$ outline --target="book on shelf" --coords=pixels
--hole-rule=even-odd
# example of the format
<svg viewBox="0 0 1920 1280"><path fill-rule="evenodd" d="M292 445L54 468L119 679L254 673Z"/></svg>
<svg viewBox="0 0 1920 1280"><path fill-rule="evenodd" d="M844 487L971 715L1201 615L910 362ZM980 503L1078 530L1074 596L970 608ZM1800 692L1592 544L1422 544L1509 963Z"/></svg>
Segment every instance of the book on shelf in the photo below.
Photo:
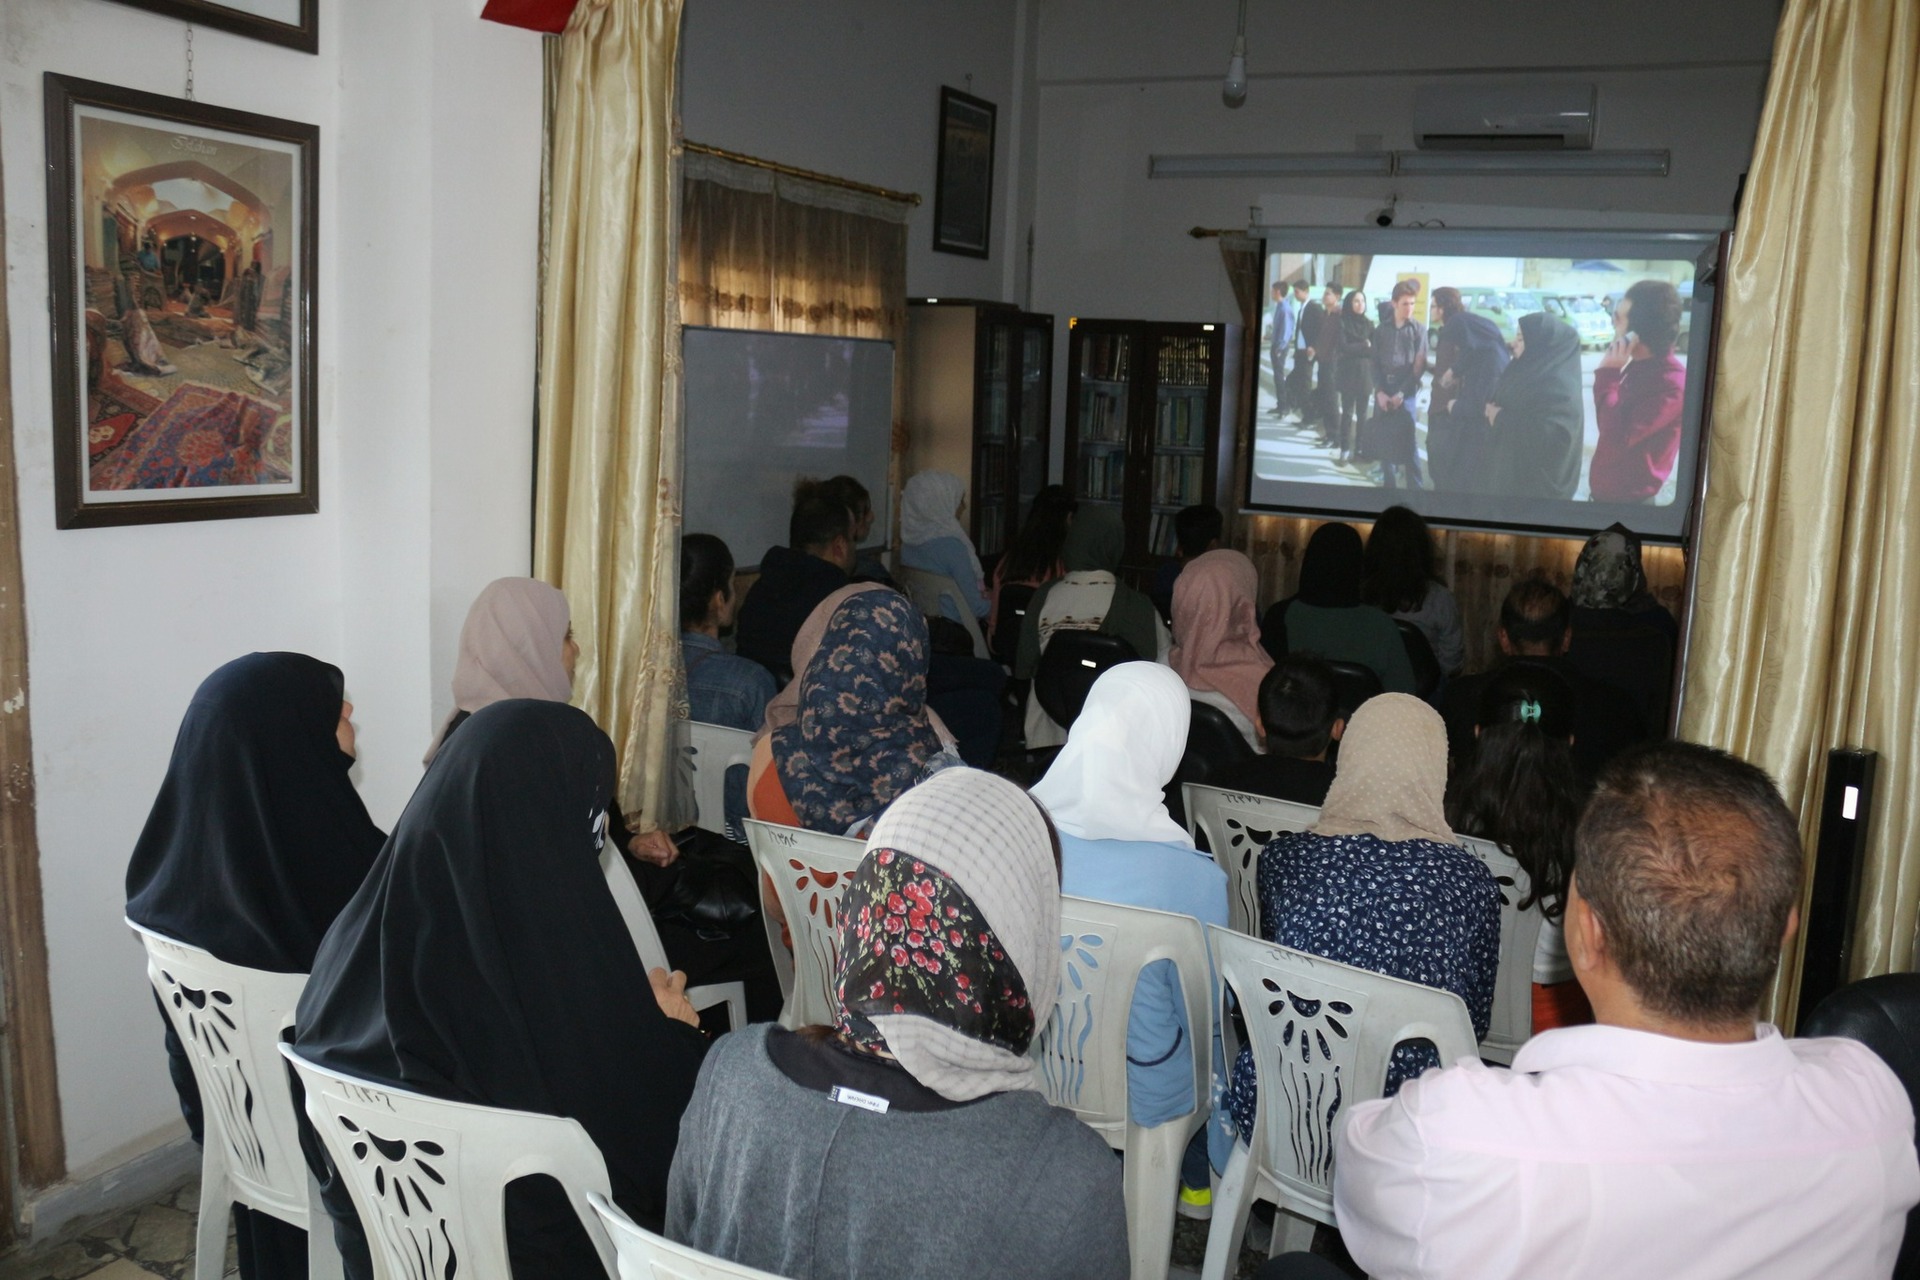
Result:
<svg viewBox="0 0 1920 1280"><path fill-rule="evenodd" d="M1163 394L1157 405L1156 443L1162 446L1179 447L1194 447L1204 445L1206 432L1206 403L1204 394Z"/></svg>
<svg viewBox="0 0 1920 1280"><path fill-rule="evenodd" d="M1080 437L1084 441L1103 443L1118 443L1124 441L1126 426L1125 399L1123 394L1111 391L1098 390L1084 393Z"/></svg>
<svg viewBox="0 0 1920 1280"><path fill-rule="evenodd" d="M1164 386L1206 386L1210 380L1209 344L1207 339L1195 337L1163 338L1158 355L1158 382Z"/></svg>
<svg viewBox="0 0 1920 1280"><path fill-rule="evenodd" d="M1081 378L1105 381L1126 381L1129 376L1130 341L1128 335L1113 333L1092 333L1085 336L1082 343Z"/></svg>
<svg viewBox="0 0 1920 1280"><path fill-rule="evenodd" d="M1157 506L1188 506L1200 503L1204 485L1204 458L1197 455L1158 456L1153 460L1151 502Z"/></svg>
<svg viewBox="0 0 1920 1280"><path fill-rule="evenodd" d="M1126 456L1125 452L1115 451L1089 455L1080 459L1077 496L1094 500L1120 500L1124 490Z"/></svg>

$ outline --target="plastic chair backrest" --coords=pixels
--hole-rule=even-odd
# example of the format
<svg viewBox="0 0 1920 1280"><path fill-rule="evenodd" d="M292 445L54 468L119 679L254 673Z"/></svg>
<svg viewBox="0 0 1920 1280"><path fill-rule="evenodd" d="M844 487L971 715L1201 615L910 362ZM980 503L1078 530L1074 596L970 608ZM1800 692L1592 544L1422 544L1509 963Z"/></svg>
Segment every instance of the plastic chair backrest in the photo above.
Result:
<svg viewBox="0 0 1920 1280"><path fill-rule="evenodd" d="M790 1028L833 1023L836 1006L832 993L838 963L836 929L845 883L865 855L865 845L861 840L752 820L747 821L749 841L757 865L774 884L793 943L793 984L780 1022Z"/></svg>
<svg viewBox="0 0 1920 1280"><path fill-rule="evenodd" d="M1429 640L1417 625L1405 619L1394 619L1399 631L1413 671L1416 695L1424 699L1429 698L1439 687L1443 674Z"/></svg>
<svg viewBox="0 0 1920 1280"><path fill-rule="evenodd" d="M957 616L957 620L969 633L975 657L988 658L988 648L977 618L973 614L959 588L952 578L946 575L909 567L902 567L896 576L918 609L930 616ZM951 613L943 606L943 601L952 601Z"/></svg>
<svg viewBox="0 0 1920 1280"><path fill-rule="evenodd" d="M605 1197L594 1191L587 1199L605 1227L616 1251L619 1280L778 1280L771 1273L723 1260L643 1229Z"/></svg>
<svg viewBox="0 0 1920 1280"><path fill-rule="evenodd" d="M1267 797L1227 791L1215 787L1190 783L1183 787L1187 829L1227 873L1229 880L1229 922L1232 929L1256 937L1261 937L1257 872L1258 856L1275 834L1308 830L1319 817L1319 808Z"/></svg>
<svg viewBox="0 0 1920 1280"><path fill-rule="evenodd" d="M1474 1057L1477 1051L1466 1007L1457 995L1326 960L1215 926L1207 930L1215 965L1224 989L1237 999L1250 1039L1258 1089L1255 1127L1249 1154L1257 1176L1277 1190L1290 1206L1322 1222L1332 1223L1333 1124L1337 1111L1381 1096L1392 1051L1401 1040L1426 1039L1436 1046L1443 1066Z"/></svg>
<svg viewBox="0 0 1920 1280"><path fill-rule="evenodd" d="M1210 1096L1213 998L1205 935L1199 922L1191 916L1062 895L1061 972L1054 1007L1029 1050L1038 1065L1044 1093L1053 1104L1070 1110L1118 1150L1126 1148L1128 1123L1127 1034L1135 987L1144 967L1158 960L1171 959L1178 968L1193 1049L1194 1097L1203 1108Z"/></svg>
<svg viewBox="0 0 1920 1280"><path fill-rule="evenodd" d="M204 1112L203 1181L209 1188L202 1202L220 1209L234 1200L304 1228L309 1215L308 1172L299 1144L297 1118L286 1070L277 1053L308 976L249 969L222 961L203 950L128 921L148 953L147 973L167 1016L190 1057ZM226 1239L223 1211L218 1239ZM212 1185L224 1177L225 1191Z"/></svg>
<svg viewBox="0 0 1920 1280"><path fill-rule="evenodd" d="M725 775L732 765L749 765L752 757L753 735L743 730L699 721L689 721L687 727L697 824L707 830L726 835L725 812Z"/></svg>
<svg viewBox="0 0 1920 1280"><path fill-rule="evenodd" d="M1369 699L1384 692L1384 687L1378 674L1370 667L1362 663L1329 659L1327 665L1334 675L1335 697L1341 718L1350 718L1354 712Z"/></svg>
<svg viewBox="0 0 1920 1280"><path fill-rule="evenodd" d="M458 1277L494 1278L510 1276L502 1193L508 1183L530 1175L548 1174L560 1183L609 1274L614 1274L614 1249L587 1198L591 1193L610 1194L605 1160L580 1124L573 1119L443 1100L345 1075L303 1057L293 1045L281 1047L305 1086L307 1114L347 1187L371 1249L375 1280L454 1280Z"/></svg>
<svg viewBox="0 0 1920 1280"><path fill-rule="evenodd" d="M1130 643L1121 637L1090 630L1058 630L1052 633L1040 658L1033 680L1033 694L1043 710L1063 729L1069 728L1078 715L1093 684L1104 671L1123 662L1136 660L1139 656Z"/></svg>
<svg viewBox="0 0 1920 1280"><path fill-rule="evenodd" d="M1016 658L1020 633L1027 612L1037 588L1028 584L1012 583L999 587L998 610L993 634L990 638L992 657L1011 668Z"/></svg>
<svg viewBox="0 0 1920 1280"><path fill-rule="evenodd" d="M673 967L650 911L623 857L611 840L605 840L599 855L601 868L611 894L632 939L643 966L649 970L660 968L671 971ZM690 987L684 993L697 1012L723 1003L728 1009L730 1029L739 1029L747 1024L744 982L735 981Z"/></svg>
<svg viewBox="0 0 1920 1280"><path fill-rule="evenodd" d="M1186 822L1183 789L1186 783L1208 784L1214 782L1223 771L1254 756L1254 749L1221 708L1193 698L1190 702L1191 716L1186 746L1180 764L1164 789L1168 811L1176 822Z"/></svg>
<svg viewBox="0 0 1920 1280"><path fill-rule="evenodd" d="M1532 986L1535 949L1545 919L1537 902L1524 911L1516 909L1530 894L1530 877L1517 861L1492 842L1474 837L1460 837L1461 842L1487 866L1494 876L1501 895L1499 960L1488 1033L1479 1050L1484 1058L1510 1065L1516 1052L1532 1035Z"/></svg>

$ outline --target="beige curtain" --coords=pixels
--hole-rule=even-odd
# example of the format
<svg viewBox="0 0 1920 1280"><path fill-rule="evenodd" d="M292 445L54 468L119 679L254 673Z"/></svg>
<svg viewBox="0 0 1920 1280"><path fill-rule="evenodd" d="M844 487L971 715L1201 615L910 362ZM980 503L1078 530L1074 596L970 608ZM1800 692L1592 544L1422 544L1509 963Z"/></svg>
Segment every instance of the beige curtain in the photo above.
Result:
<svg viewBox="0 0 1920 1280"><path fill-rule="evenodd" d="M1230 544L1238 534L1240 522L1239 510L1246 493L1246 466L1251 450L1251 430L1257 404L1258 356L1264 307L1265 241L1238 235L1222 235L1219 241L1220 252L1237 304L1242 331L1239 400L1240 409L1232 426L1234 437L1232 460L1228 475L1220 477L1215 502L1227 516L1226 541Z"/></svg>
<svg viewBox="0 0 1920 1280"><path fill-rule="evenodd" d="M905 202L693 152L685 155L678 263L679 319L685 324L891 340L899 351L905 331L906 235L911 206ZM888 509L896 513L908 440L903 414L905 361L895 356Z"/></svg>
<svg viewBox="0 0 1920 1280"><path fill-rule="evenodd" d="M1816 832L1826 750L1846 743L1882 753L1853 964L1854 977L1910 967L1920 875L1920 760L1915 697L1920 688L1920 472L1920 189L1914 168L1920 135L1920 6L1909 0L1787 0L1778 30L1768 93L1724 289L1709 476L1682 725L1683 736L1726 748L1769 769L1797 810L1810 849ZM1776 1020L1793 1017L1799 962L1789 955L1772 1006Z"/></svg>
<svg viewBox="0 0 1920 1280"><path fill-rule="evenodd" d="M1466 648L1466 671L1484 671L1499 659L1495 634L1502 600L1517 581L1538 572L1567 592L1583 540L1435 529L1436 572L1454 593L1460 608ZM1311 534L1324 521L1300 517L1258 516L1247 521L1242 546L1260 569L1263 604L1290 596L1297 590L1300 557ZM1646 546L1642 553L1650 593L1677 617L1685 591L1685 560L1678 547ZM1353 522L1365 535L1371 525Z"/></svg>
<svg viewBox="0 0 1920 1280"><path fill-rule="evenodd" d="M618 801L642 832L692 819L671 765L674 722L685 701L679 672L676 592L681 458L679 325L671 291L676 213L673 158L676 54L681 0L583 0L562 36L550 150L547 262L541 301L540 393L535 522L534 573L567 592L581 649L574 698L610 735L619 753Z"/></svg>

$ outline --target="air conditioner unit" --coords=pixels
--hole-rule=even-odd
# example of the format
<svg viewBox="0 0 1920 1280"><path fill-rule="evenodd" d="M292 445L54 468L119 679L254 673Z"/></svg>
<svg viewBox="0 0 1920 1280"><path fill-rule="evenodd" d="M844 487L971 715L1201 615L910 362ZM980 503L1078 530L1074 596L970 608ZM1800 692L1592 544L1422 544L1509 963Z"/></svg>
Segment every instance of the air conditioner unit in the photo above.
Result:
<svg viewBox="0 0 1920 1280"><path fill-rule="evenodd" d="M1416 89L1414 131L1416 147L1427 150L1587 150L1593 146L1597 93L1593 84L1536 83L1497 85L1422 85Z"/></svg>

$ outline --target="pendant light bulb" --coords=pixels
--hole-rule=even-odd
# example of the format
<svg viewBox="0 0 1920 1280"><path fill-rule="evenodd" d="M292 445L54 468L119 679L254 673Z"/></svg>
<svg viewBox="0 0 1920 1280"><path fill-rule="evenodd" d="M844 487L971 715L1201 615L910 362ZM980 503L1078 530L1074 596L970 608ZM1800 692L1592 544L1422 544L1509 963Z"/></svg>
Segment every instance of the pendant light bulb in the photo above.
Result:
<svg viewBox="0 0 1920 1280"><path fill-rule="evenodd" d="M1245 34L1238 34L1235 40L1227 71L1222 86L1222 99L1227 108L1237 108L1243 105L1246 99L1248 87L1246 64Z"/></svg>

